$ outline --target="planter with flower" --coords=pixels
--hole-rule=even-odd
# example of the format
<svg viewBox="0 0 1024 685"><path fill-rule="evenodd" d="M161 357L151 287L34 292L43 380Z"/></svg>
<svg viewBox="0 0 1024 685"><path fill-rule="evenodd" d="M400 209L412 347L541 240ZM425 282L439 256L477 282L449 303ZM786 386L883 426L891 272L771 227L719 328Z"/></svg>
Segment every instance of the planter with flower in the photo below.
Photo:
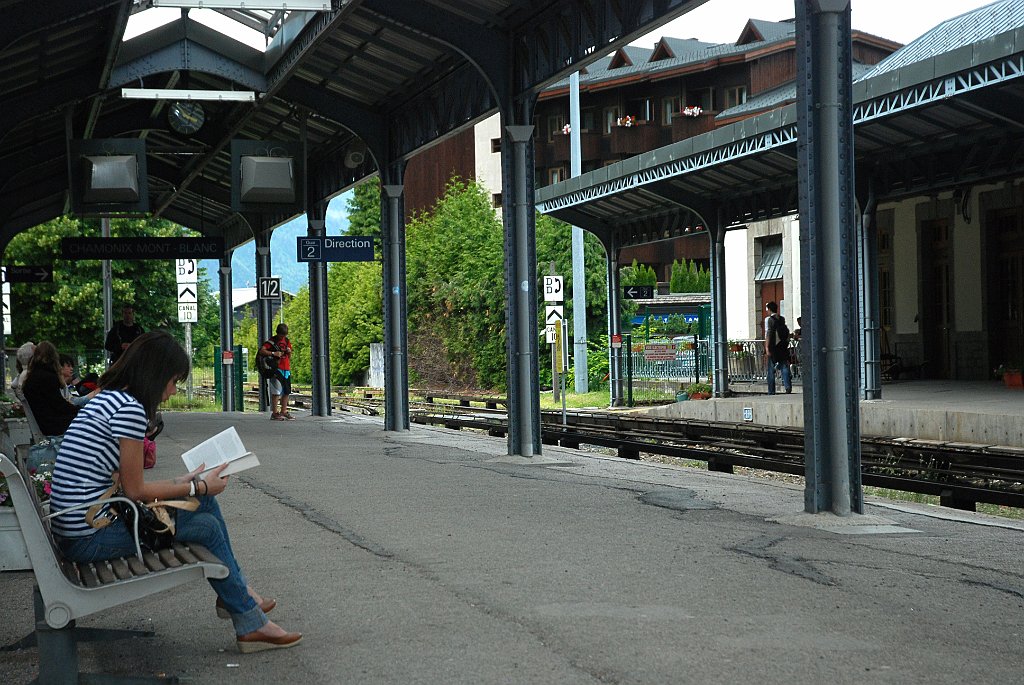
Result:
<svg viewBox="0 0 1024 685"><path fill-rule="evenodd" d="M714 129L716 112L703 110L700 106L685 106L672 118L672 140L676 141L698 135Z"/></svg>
<svg viewBox="0 0 1024 685"><path fill-rule="evenodd" d="M31 566L26 547L12 502L7 481L4 477L0 475L0 571L19 570L30 570ZM35 487L38 498L46 506L45 501L49 499L52 473L46 472L34 472L30 474L31 484Z"/></svg>
<svg viewBox="0 0 1024 685"><path fill-rule="evenodd" d="M611 128L610 135L610 151L615 155L634 155L654 149L660 146L659 139L659 127L650 125L648 121L638 120L635 116L627 115L616 120L616 125Z"/></svg>
<svg viewBox="0 0 1024 685"><path fill-rule="evenodd" d="M691 400L701 400L710 398L712 391L712 387L710 383L697 382L689 385L685 391Z"/></svg>

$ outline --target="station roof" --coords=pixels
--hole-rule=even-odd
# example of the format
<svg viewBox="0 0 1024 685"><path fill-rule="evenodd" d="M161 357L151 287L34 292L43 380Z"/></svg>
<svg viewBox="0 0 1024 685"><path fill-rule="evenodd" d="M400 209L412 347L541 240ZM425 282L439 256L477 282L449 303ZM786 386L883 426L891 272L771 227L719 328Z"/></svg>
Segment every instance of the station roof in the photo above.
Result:
<svg viewBox="0 0 1024 685"><path fill-rule="evenodd" d="M944 22L889 57L854 83L854 128L858 194L862 198L867 178L872 177L879 201L1003 179L1024 174L1024 127L1018 114L1024 107L1024 0L1003 0ZM619 247L680 236L692 226L714 221L719 208L726 227L797 213L797 106L790 104L537 190L536 199L539 210L591 231L606 239L614 235Z"/></svg>
<svg viewBox="0 0 1024 685"><path fill-rule="evenodd" d="M221 10L217 12L263 36L263 49L241 42L208 25L190 11L154 29L123 40L130 18L168 0L0 0L4 18L0 33L0 215L0 246L17 232L70 211L68 140L126 138L145 139L151 212L211 236L223 236L230 250L302 212L239 215L231 210L230 149L232 139L295 143L307 136L308 206L320 205L384 165L406 158L496 111L502 97L510 108L570 72L598 58L594 45L615 49L701 4L705 0L662 0L624 8L615 0L418 0L414 3L383 0L325 0L326 11ZM125 99L121 88L249 91L256 93L255 102L203 102L207 117L199 131L185 136L168 128L166 100Z"/></svg>

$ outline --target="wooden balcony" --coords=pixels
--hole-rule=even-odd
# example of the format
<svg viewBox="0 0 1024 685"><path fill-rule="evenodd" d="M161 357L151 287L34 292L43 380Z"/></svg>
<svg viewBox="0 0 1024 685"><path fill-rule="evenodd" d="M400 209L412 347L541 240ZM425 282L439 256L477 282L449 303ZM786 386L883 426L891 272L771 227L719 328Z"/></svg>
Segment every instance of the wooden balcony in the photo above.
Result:
<svg viewBox="0 0 1024 685"><path fill-rule="evenodd" d="M675 114L672 121L672 141L675 142L701 134L714 129L716 127L714 119L717 113L713 111L706 111L695 117L686 116L679 113Z"/></svg>
<svg viewBox="0 0 1024 685"><path fill-rule="evenodd" d="M601 132L584 130L580 134L581 144L581 161L590 161L600 159L600 152ZM555 162L569 162L571 158L570 144L572 135L554 135L553 140L553 158Z"/></svg>
<svg viewBox="0 0 1024 685"><path fill-rule="evenodd" d="M641 120L632 126L614 126L611 131L610 138L610 151L613 157L631 156L655 149L659 146L659 126Z"/></svg>

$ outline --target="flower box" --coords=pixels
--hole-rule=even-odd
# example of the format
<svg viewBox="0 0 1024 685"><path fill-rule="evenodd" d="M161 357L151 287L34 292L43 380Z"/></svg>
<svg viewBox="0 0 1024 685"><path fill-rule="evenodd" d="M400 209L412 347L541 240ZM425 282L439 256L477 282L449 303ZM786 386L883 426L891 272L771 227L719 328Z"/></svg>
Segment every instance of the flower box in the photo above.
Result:
<svg viewBox="0 0 1024 685"><path fill-rule="evenodd" d="M12 507L0 507L0 571L7 571L30 570L31 566L26 546L15 511Z"/></svg>
<svg viewBox="0 0 1024 685"><path fill-rule="evenodd" d="M1024 390L1024 378L1022 378L1022 371L1019 369L1011 369L1004 371L1003 376L1004 385L1008 388L1020 390Z"/></svg>

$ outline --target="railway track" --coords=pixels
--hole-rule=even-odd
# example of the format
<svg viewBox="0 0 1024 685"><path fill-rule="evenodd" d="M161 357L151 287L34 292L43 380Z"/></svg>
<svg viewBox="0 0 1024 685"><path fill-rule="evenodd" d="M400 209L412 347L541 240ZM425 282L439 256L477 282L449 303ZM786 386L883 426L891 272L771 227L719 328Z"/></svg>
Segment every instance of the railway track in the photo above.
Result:
<svg viewBox="0 0 1024 685"><path fill-rule="evenodd" d="M803 431L790 428L692 420L675 420L607 412L568 411L563 425L561 412L542 411L542 442L575 448L588 444L613 449L620 458L639 459L642 453L706 462L709 471L732 472L736 466L804 476ZM937 496L943 506L974 511L978 502L1024 508L1024 449L1009 447L893 437L864 437L861 443L862 483L866 485ZM432 401L410 401L410 419L413 423L439 425L452 429L474 429L502 438L508 433L506 411L497 408L504 398L416 390L410 393ZM331 400L336 410L376 415L384 409L381 395L368 391L359 396L336 396ZM310 402L308 397L297 393L291 397L298 402Z"/></svg>

